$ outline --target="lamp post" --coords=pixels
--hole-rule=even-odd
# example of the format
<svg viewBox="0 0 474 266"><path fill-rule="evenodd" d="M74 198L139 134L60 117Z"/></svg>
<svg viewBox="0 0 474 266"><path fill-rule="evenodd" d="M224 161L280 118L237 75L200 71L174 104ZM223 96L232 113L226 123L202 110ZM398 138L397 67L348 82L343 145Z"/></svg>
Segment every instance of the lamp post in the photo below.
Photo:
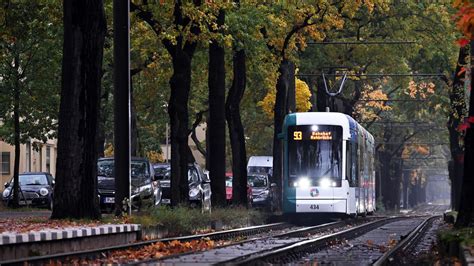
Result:
<svg viewBox="0 0 474 266"><path fill-rule="evenodd" d="M116 182L115 183L116 188L115 201L115 213L118 217L122 214L124 205L127 204L127 210L129 215L131 215L131 201L130 180L131 176L130 161L130 120L131 115L130 110L130 41L129 37L130 27L130 21L129 17L130 5L128 0L114 0L113 5L114 48L114 145L114 166Z"/></svg>

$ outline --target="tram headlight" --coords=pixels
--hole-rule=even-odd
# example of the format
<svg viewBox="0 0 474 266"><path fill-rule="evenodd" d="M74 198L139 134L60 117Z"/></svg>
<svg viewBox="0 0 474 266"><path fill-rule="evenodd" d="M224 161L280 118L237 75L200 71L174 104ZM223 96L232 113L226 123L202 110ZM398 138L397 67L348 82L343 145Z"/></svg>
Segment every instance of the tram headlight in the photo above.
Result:
<svg viewBox="0 0 474 266"><path fill-rule="evenodd" d="M331 184L336 182L330 182L332 181L328 178L322 178L319 183L320 187L330 187L334 184Z"/></svg>
<svg viewBox="0 0 474 266"><path fill-rule="evenodd" d="M297 182L294 182L294 186L297 187L297 186L300 187L309 187L311 186L311 182L309 178L305 177L301 177Z"/></svg>

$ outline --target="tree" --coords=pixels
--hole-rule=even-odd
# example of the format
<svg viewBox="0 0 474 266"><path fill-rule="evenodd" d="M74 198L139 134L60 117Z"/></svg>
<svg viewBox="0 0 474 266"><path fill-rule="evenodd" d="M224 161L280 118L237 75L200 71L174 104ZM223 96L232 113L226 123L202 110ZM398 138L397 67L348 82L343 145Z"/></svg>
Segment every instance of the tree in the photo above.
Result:
<svg viewBox="0 0 474 266"><path fill-rule="evenodd" d="M54 204L52 218L89 218L96 219L100 217L99 203L97 196L97 134L99 111L104 39L106 30L103 1L92 1L74 0L76 1L63 1L64 15L63 19L64 27L63 60L61 94L58 137L58 156Z"/></svg>
<svg viewBox="0 0 474 266"><path fill-rule="evenodd" d="M451 184L451 205L454 210L458 210L459 208L461 192L461 185L463 178L464 148L462 144L462 137L464 137L464 131L459 129L467 112L465 99L464 84L464 80L466 77L465 71L460 72L466 65L466 60L469 54L468 47L466 46L460 48L455 72L450 93L450 108L448 124L450 148L451 152L451 159L449 163L449 169Z"/></svg>
<svg viewBox="0 0 474 266"><path fill-rule="evenodd" d="M326 32L324 45L319 44L311 45L301 54L299 67L302 73L314 73L314 76L305 76L316 97L318 111L323 111L328 102L321 76L321 72L334 81L341 78L343 73L349 74L342 92L335 100L336 110L353 116L374 135L378 149L377 172L377 197L384 200L391 208L398 206L398 195L396 191L400 186L400 176L406 167L426 167L441 163L427 158L413 162L409 160L400 159L400 149L404 149L407 143L399 149L399 144L406 143L405 139L417 132L408 142L441 142L446 142L447 132L439 129L446 123L443 119L448 109L448 87L437 77L394 77L388 76L368 77L363 74L410 73L433 73L446 74L452 72L452 64L455 54L453 28L450 21L450 9L442 3L432 3L412 1L406 1L404 5L395 4L385 1L380 1L370 9L367 5L359 8L353 17L344 16L344 27L337 31ZM409 96L410 81L420 84L434 83L437 92L426 98ZM416 39L416 44L382 44L390 40L411 40ZM359 43L342 45L329 43L346 41ZM380 41L380 44L372 45L365 43ZM386 188L397 188L383 192L379 192ZM432 125L438 128L431 130ZM446 41L439 42L440 38ZM408 121L418 122L412 124Z"/></svg>
<svg viewBox="0 0 474 266"><path fill-rule="evenodd" d="M290 111L294 111L293 101L294 97L289 95L294 95L294 75L295 67L292 61L292 53L300 49L297 48L306 46L306 38L309 37L315 40L323 40L325 33L331 29L339 29L343 27L342 14L350 16L360 7L362 3L358 1L342 2L344 3L329 1L319 1L311 4L298 3L294 4L286 4L267 6L262 7L267 15L269 25L261 29L261 31L267 41L267 46L279 63L278 66L278 77L276 81L276 95L274 111L273 157L273 178L272 182L276 182L281 193L281 167L282 163L281 152L281 144L277 134L281 133L284 116ZM368 0L367 4L372 4Z"/></svg>
<svg viewBox="0 0 474 266"><path fill-rule="evenodd" d="M303 81L295 77L295 89L296 111L299 112L306 112L310 110L312 106L312 104L310 101L311 96L311 92L308 85ZM274 109L276 97L275 90L270 90L262 101L257 104L261 106L266 115L270 117L274 117Z"/></svg>
<svg viewBox="0 0 474 266"><path fill-rule="evenodd" d="M210 173L212 194L212 203L216 206L225 204L225 172L226 168L225 147L225 74L225 51L223 45L219 43L217 39L211 39L209 46L209 70L208 74L209 92L209 102L208 131L208 148L207 152L208 158L208 164ZM224 25L225 19L225 11L221 8L217 14L215 23L211 23L211 32L216 32ZM212 29L217 27L217 30Z"/></svg>
<svg viewBox="0 0 474 266"><path fill-rule="evenodd" d="M14 171L13 205L18 207L18 181L20 157L20 144L30 142L34 139L44 142L48 139L55 137L58 105L58 93L59 75L55 75L59 66L58 61L60 53L58 52L59 42L56 36L60 28L59 11L56 6L47 1L26 2L10 1L4 1L1 6L0 21L2 25L0 32L0 55L2 59L0 65L0 121L0 138L15 146ZM39 149L42 147L35 144L34 149Z"/></svg>
<svg viewBox="0 0 474 266"><path fill-rule="evenodd" d="M167 25L170 31L166 32L163 25L159 21L154 18L153 8L157 6L149 6L145 3L141 5L132 4L131 9L136 12L137 16L148 24L162 41L162 43L172 58L173 74L169 81L171 90L171 94L168 105L168 112L170 120L171 136L170 135L171 143L171 202L172 206L176 206L177 204L187 202L189 188L187 174L189 146L188 145L188 125L189 121L188 110L188 104L191 80L191 63L196 49L197 43L195 38L200 34L201 30L198 23L191 18L194 18L192 11L199 12L198 8L202 3L198 0L191 3L184 3L181 1L176 1L171 7L164 3L161 10L156 8L155 12L161 12L166 14L172 23Z"/></svg>
<svg viewBox="0 0 474 266"><path fill-rule="evenodd" d="M474 225L474 197L472 191L474 187L474 129L472 126L474 123L474 97L469 96L469 105L468 116L466 122L465 148L464 163L464 176L462 182L462 189L458 217L456 223L456 227L469 226ZM468 89L472 91L474 64L474 12L474 5L471 1L463 0L457 0L455 3L455 7L459 8L457 26L464 35L466 39L461 43L466 44L469 42L470 48L470 67L471 65Z"/></svg>

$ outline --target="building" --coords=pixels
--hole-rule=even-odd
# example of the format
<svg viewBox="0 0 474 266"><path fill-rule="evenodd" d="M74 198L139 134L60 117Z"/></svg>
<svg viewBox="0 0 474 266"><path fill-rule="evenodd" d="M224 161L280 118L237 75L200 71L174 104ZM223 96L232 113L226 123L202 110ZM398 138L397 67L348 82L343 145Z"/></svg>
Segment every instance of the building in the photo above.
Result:
<svg viewBox="0 0 474 266"><path fill-rule="evenodd" d="M50 172L54 178L56 171L57 145L57 140L49 140L45 143L36 140L32 140L25 144L21 144L20 149L20 156L19 173L28 172ZM15 151L14 146L0 140L0 175L2 187L3 189L3 184L10 181L13 176Z"/></svg>
<svg viewBox="0 0 474 266"><path fill-rule="evenodd" d="M200 166L205 167L206 163L205 158L198 150L194 142L190 136L188 139L188 144L196 161ZM197 139L201 142L204 142L206 138L206 133L207 127L206 123L202 123L196 127L196 135ZM171 146L169 142L167 143L163 143L161 144L161 148L163 155L163 156L166 161L170 160L171 154ZM169 136L169 128L167 126L168 133L165 135ZM204 143L204 148L206 148Z"/></svg>

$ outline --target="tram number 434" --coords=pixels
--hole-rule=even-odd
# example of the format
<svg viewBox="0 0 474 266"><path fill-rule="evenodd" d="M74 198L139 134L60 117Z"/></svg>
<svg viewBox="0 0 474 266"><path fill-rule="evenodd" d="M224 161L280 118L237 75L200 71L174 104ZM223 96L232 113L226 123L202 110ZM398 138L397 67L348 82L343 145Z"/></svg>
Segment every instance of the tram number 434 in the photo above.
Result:
<svg viewBox="0 0 474 266"><path fill-rule="evenodd" d="M319 210L319 205L313 204L311 204L310 207L310 209L315 210Z"/></svg>

